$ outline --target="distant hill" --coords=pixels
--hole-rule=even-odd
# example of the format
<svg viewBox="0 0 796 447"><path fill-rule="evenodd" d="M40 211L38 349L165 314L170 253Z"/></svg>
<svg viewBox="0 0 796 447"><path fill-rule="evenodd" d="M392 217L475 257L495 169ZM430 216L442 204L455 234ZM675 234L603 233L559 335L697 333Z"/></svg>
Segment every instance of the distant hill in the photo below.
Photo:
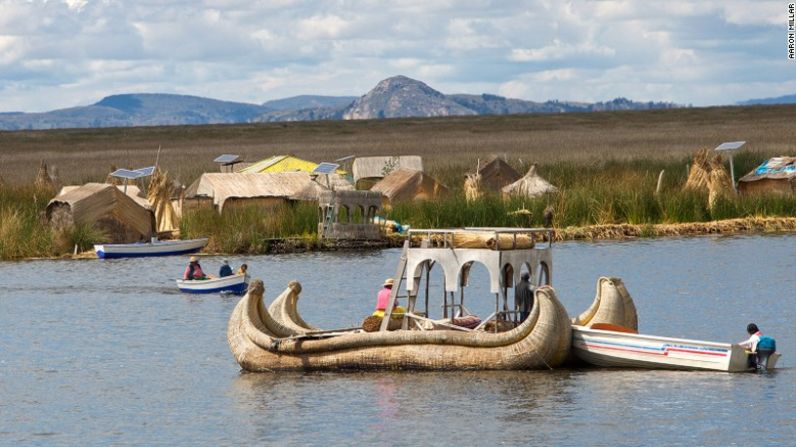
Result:
<svg viewBox="0 0 796 447"><path fill-rule="evenodd" d="M62 109L41 113L19 113L0 115L0 129L10 130L27 129L75 128L113 127L232 123L247 122L271 109L259 105L224 101L193 96L166 94L120 94L106 97L91 106Z"/></svg>
<svg viewBox="0 0 796 447"><path fill-rule="evenodd" d="M265 107L276 111L310 109L313 108L332 108L334 109L347 107L358 98L355 96L331 96L309 95L302 95L287 98L268 101L262 104Z"/></svg>
<svg viewBox="0 0 796 447"><path fill-rule="evenodd" d="M786 95L782 96L769 98L756 99L752 99L737 103L740 105L762 105L785 104L792 104L796 103L796 95Z"/></svg>
<svg viewBox="0 0 796 447"><path fill-rule="evenodd" d="M162 125L186 125L261 122L275 122L350 119L373 119L411 117L432 117L462 115L492 115L538 113L554 113L673 108L680 105L663 102L638 102L620 98L605 102L589 103L555 101L537 102L515 99L489 94L476 95L466 94L444 94L419 81L403 76L396 76L381 81L370 91L361 97L306 95L268 101L261 105L226 101L193 96L166 94L124 94L109 96L90 106L69 108L40 113L0 112L0 130L149 126Z"/></svg>

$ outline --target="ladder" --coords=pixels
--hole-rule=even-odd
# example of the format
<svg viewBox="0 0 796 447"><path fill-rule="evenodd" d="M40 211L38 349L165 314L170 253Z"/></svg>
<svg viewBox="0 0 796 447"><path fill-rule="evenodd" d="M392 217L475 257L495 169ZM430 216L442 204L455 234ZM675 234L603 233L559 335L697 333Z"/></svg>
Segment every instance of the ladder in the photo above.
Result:
<svg viewBox="0 0 796 447"><path fill-rule="evenodd" d="M394 305L406 271L409 245L409 240L404 241L400 260L394 278L393 276L394 283L391 291L390 296L381 324L380 331L386 331L388 327Z"/></svg>

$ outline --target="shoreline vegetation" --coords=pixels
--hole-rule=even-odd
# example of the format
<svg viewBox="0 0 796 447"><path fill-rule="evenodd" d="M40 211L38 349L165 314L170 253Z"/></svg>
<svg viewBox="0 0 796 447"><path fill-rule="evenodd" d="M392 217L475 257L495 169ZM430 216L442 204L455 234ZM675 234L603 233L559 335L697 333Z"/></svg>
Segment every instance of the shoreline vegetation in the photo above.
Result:
<svg viewBox="0 0 796 447"><path fill-rule="evenodd" d="M462 185L467 165L447 165L432 167L432 175L452 186L450 195L436 200L398 203L384 210L383 217L418 228L485 227L542 227L545 208L551 207L556 240L592 240L723 234L796 232L796 195L775 194L738 196L731 193L719 196L711 208L708 204L708 191L684 190L688 158L677 161L608 161L601 163L562 162L537 166L541 175L560 188L560 192L533 199L487 195L469 203L465 198ZM336 250L363 246L318 239L317 205L313 202L299 202L270 208L247 206L220 214L212 208L186 212L179 225L182 238L210 237L205 253L230 254L261 254L306 251ZM56 191L28 186L0 185L0 260L65 257L90 250L93 244L103 242L104 235L90 226L80 226L64 231L52 230L44 217L44 209ZM764 155L747 152L736 156L735 165L744 173L758 164ZM383 243L368 244L363 247L399 246L402 236L394 234ZM661 189L656 193L659 171L664 171Z"/></svg>
<svg viewBox="0 0 796 447"><path fill-rule="evenodd" d="M721 195L708 207L708 191L683 190L695 150L714 147L723 141L748 140L747 145L733 157L736 180L772 156L796 154L796 125L796 106L759 106L549 115L529 115L228 125L0 132L0 260L69 256L102 241L103 235L88 225L56 232L42 218L47 204L57 191L32 186L40 161L57 168L60 184L103 182L111 166L135 168L154 164L158 146L162 146L158 165L185 186L202 174L219 170L211 159L222 153L240 154L249 162L286 152L314 161L326 161L349 155L422 155L426 171L450 189L450 196L426 202L397 203L380 216L416 228L444 228L470 226L541 227L545 208L552 207L557 239L604 239L698 234L796 231L796 194ZM221 215L211 210L187 212L180 223L181 238L210 237L206 253L251 254L345 248L327 244L317 238L317 204L301 202L272 208L243 207ZM538 174L560 189L558 193L534 199L509 198L489 194L469 203L464 196L464 176L491 155L500 156L522 174L535 162ZM658 190L659 172L665 172Z"/></svg>

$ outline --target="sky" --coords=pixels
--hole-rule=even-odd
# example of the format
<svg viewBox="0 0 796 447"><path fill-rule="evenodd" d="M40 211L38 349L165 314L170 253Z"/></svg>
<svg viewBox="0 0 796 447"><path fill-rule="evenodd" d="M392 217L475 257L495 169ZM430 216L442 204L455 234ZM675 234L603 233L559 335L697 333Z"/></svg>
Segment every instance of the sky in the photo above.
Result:
<svg viewBox="0 0 796 447"><path fill-rule="evenodd" d="M91 104L108 95L123 93L176 93L253 103L303 94L360 96L381 80L399 74L420 80L443 93L488 93L535 101L554 99L592 102L624 97L641 101L666 101L697 106L731 104L745 99L796 94L796 62L787 59L787 1L677 0L636 1L344 0L333 1L259 0L0 0L0 111L34 112Z"/></svg>

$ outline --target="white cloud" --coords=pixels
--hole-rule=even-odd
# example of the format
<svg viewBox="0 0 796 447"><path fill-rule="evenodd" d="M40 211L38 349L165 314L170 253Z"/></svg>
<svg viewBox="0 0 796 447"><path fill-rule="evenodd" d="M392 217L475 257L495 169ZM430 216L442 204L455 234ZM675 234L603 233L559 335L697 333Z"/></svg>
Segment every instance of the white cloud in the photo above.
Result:
<svg viewBox="0 0 796 447"><path fill-rule="evenodd" d="M2 110L40 111L92 102L108 94L135 91L179 92L256 103L275 98L303 93L361 95L382 79L400 73L423 80L442 92L492 93L529 99L607 100L619 95L642 100L667 100L698 104L729 103L751 97L791 93L796 65L785 63L785 9L780 1L576 1L530 0L519 2L492 0L398 0L391 2L364 0L325 2L298 0L141 0L133 2L74 0L0 0L0 93Z"/></svg>

